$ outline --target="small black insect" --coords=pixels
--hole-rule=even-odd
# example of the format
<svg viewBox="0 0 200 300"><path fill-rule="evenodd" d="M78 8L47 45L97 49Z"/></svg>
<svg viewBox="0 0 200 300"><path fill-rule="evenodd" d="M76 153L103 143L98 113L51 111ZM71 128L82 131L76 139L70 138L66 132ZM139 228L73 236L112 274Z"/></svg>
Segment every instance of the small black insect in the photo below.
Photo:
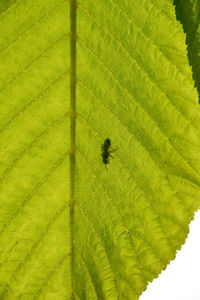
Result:
<svg viewBox="0 0 200 300"><path fill-rule="evenodd" d="M111 147L111 141L108 137L101 146L102 154L101 153L102 157L102 160L104 164L108 164L109 162L109 157L110 157L114 158L113 157L111 154L111 152L114 152L108 149Z"/></svg>

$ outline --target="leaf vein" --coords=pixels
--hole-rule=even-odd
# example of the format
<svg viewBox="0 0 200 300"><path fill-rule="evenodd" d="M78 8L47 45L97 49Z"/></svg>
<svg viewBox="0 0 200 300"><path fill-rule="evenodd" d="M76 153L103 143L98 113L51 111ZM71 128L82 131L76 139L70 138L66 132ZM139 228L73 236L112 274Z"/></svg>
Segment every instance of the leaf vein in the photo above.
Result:
<svg viewBox="0 0 200 300"><path fill-rule="evenodd" d="M24 73L25 70L34 64L37 60L38 59L44 55L48 50L52 48L61 41L62 41L68 37L69 37L69 34L66 34L59 39L52 43L37 56L28 64L15 76L7 83L0 89L0 91L2 91L6 89L8 85L9 85L13 82L23 73Z"/></svg>
<svg viewBox="0 0 200 300"><path fill-rule="evenodd" d="M69 70L59 75L60 76L50 84L38 95L29 102L19 111L8 121L0 128L0 132L1 132L7 128L10 124L11 123L23 112L28 108L41 97L45 95L48 90L52 87L58 82L62 79L63 79L65 75L69 73Z"/></svg>
<svg viewBox="0 0 200 300"><path fill-rule="evenodd" d="M5 14L14 6L20 1L18 0L15 1L4 11L0 13L0 17Z"/></svg>
<svg viewBox="0 0 200 300"><path fill-rule="evenodd" d="M102 240L94 225L89 217L86 213L84 209L82 208L78 202L76 202L76 205L88 221L88 222L90 225L101 244L110 266L110 269L113 275L113 282L114 280L115 289L118 295L118 298L116 299L119 299L119 292L117 286L117 282L114 270L113 271L113 267L109 256Z"/></svg>
<svg viewBox="0 0 200 300"><path fill-rule="evenodd" d="M0 177L0 182L5 178L8 173L16 164L16 163L20 161L24 155L26 153L42 138L53 128L60 123L70 115L69 111L68 113L66 113L66 114L55 121L50 125L42 132L27 146L25 148L13 161L6 169L2 175Z"/></svg>
<svg viewBox="0 0 200 300"><path fill-rule="evenodd" d="M98 295L94 281L89 269L89 268L84 258L80 252L77 248L78 247L74 247L75 252L76 251L80 258L82 262L82 263L84 266L90 279L96 295L96 299L100 299L98 297Z"/></svg>
<svg viewBox="0 0 200 300"><path fill-rule="evenodd" d="M44 238L50 229L51 227L55 222L68 206L69 204L69 202L68 202L58 211L57 211L53 218L52 218L43 231L39 238L34 244L33 246L28 252L23 260L19 265L11 277L9 281L6 285L0 296L1 297L3 298L7 293L9 288L10 287L12 282L21 269L32 255L34 251L38 246Z"/></svg>
<svg viewBox="0 0 200 300"><path fill-rule="evenodd" d="M50 169L34 188L28 195L22 203L18 208L14 215L11 216L7 223L4 224L0 232L0 235L7 227L7 226L11 224L18 215L20 212L28 203L31 199L45 182L48 180L51 175L64 160L70 153L70 151L67 152L63 154Z"/></svg>
<svg viewBox="0 0 200 300"><path fill-rule="evenodd" d="M47 284L50 279L55 273L57 269L61 266L64 261L70 254L71 253L64 255L56 264L50 271L48 275L41 286L38 292L34 298L34 299L38 299L42 292L44 288Z"/></svg>
<svg viewBox="0 0 200 300"><path fill-rule="evenodd" d="M110 2L118 8L118 10L120 10L130 23L131 23L146 36L148 40L152 42L155 47L160 51L167 61L171 64L180 72L183 77L183 78L187 78L181 69L169 59L167 55L163 52L160 46L152 39L151 38L144 30L140 25L133 21L125 11L125 10L122 9L119 4L118 4L113 0L109 0ZM153 4L151 0L152 7L153 7L166 17L174 27L176 25L170 21L172 20L170 19L165 15L167 14L163 14L163 12L156 7L154 3Z"/></svg>
<svg viewBox="0 0 200 300"><path fill-rule="evenodd" d="M49 11L44 15L36 21L29 26L25 31L16 38L7 46L0 51L0 55L6 50L11 47L14 43L22 38L32 27L38 23L43 19L48 16L53 12L55 11L63 5L69 2L69 0L65 0L65 1L60 3L55 7Z"/></svg>

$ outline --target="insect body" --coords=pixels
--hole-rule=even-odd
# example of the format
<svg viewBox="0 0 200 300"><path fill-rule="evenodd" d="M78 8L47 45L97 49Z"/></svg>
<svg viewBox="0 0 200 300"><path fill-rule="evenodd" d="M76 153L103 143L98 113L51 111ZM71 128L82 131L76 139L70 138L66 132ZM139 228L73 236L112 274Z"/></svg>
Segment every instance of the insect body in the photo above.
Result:
<svg viewBox="0 0 200 300"><path fill-rule="evenodd" d="M111 140L108 138L106 139L105 140L101 147L102 152L101 156L102 154L102 160L104 164L108 164L109 162L109 157L111 156L112 158L111 152L113 151L109 150L109 149L111 145Z"/></svg>

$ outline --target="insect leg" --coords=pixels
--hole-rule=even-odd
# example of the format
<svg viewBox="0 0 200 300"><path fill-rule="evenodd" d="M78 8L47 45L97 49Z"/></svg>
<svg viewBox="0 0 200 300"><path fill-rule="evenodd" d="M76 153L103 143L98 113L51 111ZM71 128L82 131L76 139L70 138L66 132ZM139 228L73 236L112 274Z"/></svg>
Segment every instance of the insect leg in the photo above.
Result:
<svg viewBox="0 0 200 300"><path fill-rule="evenodd" d="M114 151L108 151L108 153L109 157L115 158L110 154Z"/></svg>

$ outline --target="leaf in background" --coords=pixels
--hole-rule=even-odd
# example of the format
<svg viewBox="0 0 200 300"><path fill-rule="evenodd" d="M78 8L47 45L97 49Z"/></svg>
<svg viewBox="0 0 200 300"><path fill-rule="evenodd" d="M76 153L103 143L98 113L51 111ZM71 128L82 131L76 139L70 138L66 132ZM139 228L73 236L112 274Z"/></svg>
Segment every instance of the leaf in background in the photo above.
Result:
<svg viewBox="0 0 200 300"><path fill-rule="evenodd" d="M184 242L188 232L188 225L200 205L199 146L200 113L186 51L185 38L181 26L176 20L174 6L167 1L145 0L132 2L123 0L89 1L78 1L76 10L75 1L45 0L20 0L0 16L0 59L1 63L0 82L0 131L1 174L0 183L1 222L0 237L0 299L7 299L130 299L137 299L145 288L167 265ZM111 139L114 158L109 165L104 165L101 156L101 145L105 138ZM76 86L76 104L74 94Z"/></svg>
<svg viewBox="0 0 200 300"><path fill-rule="evenodd" d="M193 76L199 95L199 100L200 98L200 64L199 60L200 56L200 2L195 0L189 0L185 1L179 0L174 0L174 5L175 3L176 9L177 19L182 23L184 31L186 34L186 40L188 51L188 56L190 64L192 67L193 72Z"/></svg>

